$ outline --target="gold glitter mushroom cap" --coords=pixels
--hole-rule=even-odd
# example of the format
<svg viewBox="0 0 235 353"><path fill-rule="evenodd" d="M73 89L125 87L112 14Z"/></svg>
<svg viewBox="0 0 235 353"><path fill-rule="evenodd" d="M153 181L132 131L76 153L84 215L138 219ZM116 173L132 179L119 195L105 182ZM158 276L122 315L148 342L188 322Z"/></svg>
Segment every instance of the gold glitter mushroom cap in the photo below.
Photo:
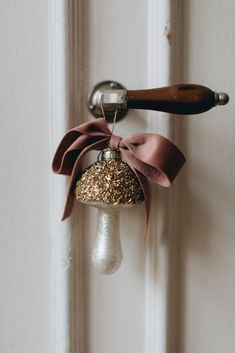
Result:
<svg viewBox="0 0 235 353"><path fill-rule="evenodd" d="M113 150L107 149L101 152L101 160L91 165L85 170L76 184L75 191L75 198L81 202L98 207L111 206L116 207L120 206L125 207L129 207L141 202L144 199L142 190L138 181L134 173L128 165L128 164L122 161L120 153L118 150Z"/></svg>

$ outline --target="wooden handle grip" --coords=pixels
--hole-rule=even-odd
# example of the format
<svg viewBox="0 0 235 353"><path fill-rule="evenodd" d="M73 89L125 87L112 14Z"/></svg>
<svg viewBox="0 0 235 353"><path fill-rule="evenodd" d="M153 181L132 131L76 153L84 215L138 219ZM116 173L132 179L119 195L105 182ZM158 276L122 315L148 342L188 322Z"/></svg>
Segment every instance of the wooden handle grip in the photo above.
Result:
<svg viewBox="0 0 235 353"><path fill-rule="evenodd" d="M127 90L127 109L140 109L153 110L167 112L175 114L198 114L206 111L210 109L216 105L215 92L208 88L204 86L192 84L179 84L172 86L153 89L141 90Z"/></svg>

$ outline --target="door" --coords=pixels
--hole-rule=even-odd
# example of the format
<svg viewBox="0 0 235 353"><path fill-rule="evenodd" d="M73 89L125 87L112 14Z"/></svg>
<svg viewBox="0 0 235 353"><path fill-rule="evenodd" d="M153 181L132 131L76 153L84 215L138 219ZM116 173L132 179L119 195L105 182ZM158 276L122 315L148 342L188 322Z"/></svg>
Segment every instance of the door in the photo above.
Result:
<svg viewBox="0 0 235 353"><path fill-rule="evenodd" d="M2 2L1 11L2 62L1 69L1 160L2 164L1 241L1 289L0 350L5 353L30 352L76 353L137 352L155 353L234 352L234 305L235 285L233 280L235 267L234 252L235 248L233 212L235 205L234 126L232 97L235 91L234 79L235 31L233 23L234 3L230 0L223 4L219 1L124 0L116 1L51 0L34 3L24 0L19 3L12 0ZM121 235L124 259L120 269L114 275L101 275L92 268L90 257L97 227L98 210L76 203L70 220L60 222L67 186L64 177L51 174L50 166L55 149L65 132L70 128L92 119L86 107L87 95L95 84L106 79L117 80L129 89L158 87L178 82L200 83L218 91L223 90L229 93L232 101L224 108L219 107L199 116L181 117L158 112L130 111L123 121L116 124L115 133L125 137L133 133L146 132L159 133L175 141L186 155L187 163L171 189L166 190L154 185L150 186L152 197L149 232L146 243L141 241L144 230L144 206L140 205L121 213ZM96 158L96 153L90 153L87 163L92 163Z"/></svg>

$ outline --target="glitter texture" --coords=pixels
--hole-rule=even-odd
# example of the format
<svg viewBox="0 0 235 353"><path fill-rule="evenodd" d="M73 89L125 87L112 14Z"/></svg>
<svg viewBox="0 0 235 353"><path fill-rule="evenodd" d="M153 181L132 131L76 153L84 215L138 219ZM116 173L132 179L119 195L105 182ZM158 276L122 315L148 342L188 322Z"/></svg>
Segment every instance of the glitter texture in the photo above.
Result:
<svg viewBox="0 0 235 353"><path fill-rule="evenodd" d="M123 161L115 159L111 159L109 160L102 160L93 164L85 170L81 177L76 183L75 192L76 199L82 202L111 205L115 206L122 205L133 205L142 201L143 199L143 194L139 183L135 175L129 166Z"/></svg>

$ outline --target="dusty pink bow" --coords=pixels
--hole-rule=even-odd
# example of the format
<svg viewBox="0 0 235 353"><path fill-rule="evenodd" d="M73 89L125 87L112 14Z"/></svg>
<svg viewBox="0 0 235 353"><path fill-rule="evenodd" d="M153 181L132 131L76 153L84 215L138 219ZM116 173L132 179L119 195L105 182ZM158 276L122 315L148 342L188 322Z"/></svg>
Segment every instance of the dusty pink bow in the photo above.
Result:
<svg viewBox="0 0 235 353"><path fill-rule="evenodd" d="M81 174L82 170L82 160L85 154L91 150L101 150L105 148L119 149L123 160L128 164L135 174L139 181L143 191L146 206L147 222L148 220L150 197L148 183L148 179L164 187L169 187L186 160L180 150L169 140L161 135L146 133L136 134L126 138L122 138L111 134L105 119L101 118L85 123L67 132L58 147L53 160L53 171L56 173L70 176L69 188L62 220L64 220L70 216L72 210L74 197L73 191L75 182Z"/></svg>

